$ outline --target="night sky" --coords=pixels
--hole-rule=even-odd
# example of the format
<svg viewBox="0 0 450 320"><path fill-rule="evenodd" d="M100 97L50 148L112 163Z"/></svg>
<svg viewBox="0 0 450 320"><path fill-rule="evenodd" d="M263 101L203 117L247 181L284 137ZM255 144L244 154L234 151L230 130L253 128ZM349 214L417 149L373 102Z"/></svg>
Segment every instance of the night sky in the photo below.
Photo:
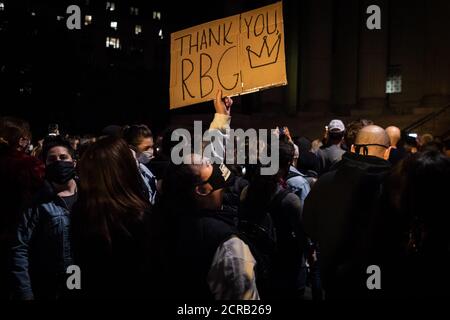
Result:
<svg viewBox="0 0 450 320"><path fill-rule="evenodd" d="M0 15L1 28L0 33L0 94L2 98L0 115L12 115L22 117L30 121L33 131L38 136L45 134L48 123L58 123L64 131L72 134L89 133L97 134L107 124L121 124L140 122L148 124L157 131L163 129L169 121L168 100L169 75L170 33L185 28L270 3L266 1L246 1L245 5L238 1L214 1L213 5L198 1L181 2L165 1L144 1L145 5L141 4L142 19L151 20L152 9L162 13L161 26L164 33L164 39L156 39L156 31L150 36L144 26L144 51L137 55L114 52L104 52L104 36L93 36L100 28L93 32L82 24L82 30L68 30L65 26L66 15L63 8L70 4L80 4L82 17L88 12L83 12L84 1L31 1L15 0L4 1L5 9ZM180 113L187 112L211 112L211 108L189 108L176 112ZM103 1L91 1L90 6L104 6ZM56 21L56 11L65 17L62 21ZM131 5L130 1L115 1L118 5ZM142 63L146 55L150 62ZM94 24L97 18L94 13Z"/></svg>

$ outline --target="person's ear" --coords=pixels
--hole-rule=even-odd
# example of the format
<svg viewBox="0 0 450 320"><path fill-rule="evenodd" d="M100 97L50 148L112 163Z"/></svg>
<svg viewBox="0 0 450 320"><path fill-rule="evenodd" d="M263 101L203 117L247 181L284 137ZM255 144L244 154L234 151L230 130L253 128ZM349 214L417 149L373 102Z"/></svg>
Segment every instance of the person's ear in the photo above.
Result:
<svg viewBox="0 0 450 320"><path fill-rule="evenodd" d="M195 187L195 193L198 195L202 196L206 196L210 194L211 193L210 186L207 184L203 184L205 185L199 185Z"/></svg>
<svg viewBox="0 0 450 320"><path fill-rule="evenodd" d="M352 153L356 153L355 149L355 145L353 144L352 144L350 149Z"/></svg>
<svg viewBox="0 0 450 320"><path fill-rule="evenodd" d="M391 150L393 147L391 146L385 150L383 158L386 160L388 160L390 155Z"/></svg>

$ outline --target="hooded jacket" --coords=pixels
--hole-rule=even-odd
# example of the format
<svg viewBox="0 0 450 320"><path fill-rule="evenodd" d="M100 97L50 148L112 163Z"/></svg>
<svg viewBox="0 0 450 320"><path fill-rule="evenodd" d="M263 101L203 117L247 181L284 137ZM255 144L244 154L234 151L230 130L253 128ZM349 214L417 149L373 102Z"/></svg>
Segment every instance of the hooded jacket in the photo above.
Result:
<svg viewBox="0 0 450 320"><path fill-rule="evenodd" d="M367 278L366 268L374 262L371 257L371 252L376 251L377 241L377 222L384 182L390 170L391 165L388 161L374 156L364 156L348 152L343 155L342 160L335 165L330 172L326 173L318 180L305 201L304 216L304 224L306 233L319 244L321 254L320 263L324 286L328 298L339 297L361 297L361 292L367 292L366 282Z"/></svg>

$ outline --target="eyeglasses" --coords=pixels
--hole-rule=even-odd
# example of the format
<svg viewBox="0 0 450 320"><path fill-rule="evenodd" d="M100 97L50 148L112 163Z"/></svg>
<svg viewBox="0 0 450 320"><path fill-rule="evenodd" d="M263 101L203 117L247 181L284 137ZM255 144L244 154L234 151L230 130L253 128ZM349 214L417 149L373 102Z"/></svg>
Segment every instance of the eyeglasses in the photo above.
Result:
<svg viewBox="0 0 450 320"><path fill-rule="evenodd" d="M363 155L368 155L368 147L373 146L383 147L383 148L387 149L390 147L385 145L379 144L354 144L356 154L360 154L360 151L362 147L363 149Z"/></svg>

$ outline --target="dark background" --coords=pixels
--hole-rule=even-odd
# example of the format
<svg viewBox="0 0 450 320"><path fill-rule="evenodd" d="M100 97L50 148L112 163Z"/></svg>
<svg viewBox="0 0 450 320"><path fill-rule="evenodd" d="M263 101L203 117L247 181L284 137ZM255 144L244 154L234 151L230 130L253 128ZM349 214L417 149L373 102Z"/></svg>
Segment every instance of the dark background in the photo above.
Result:
<svg viewBox="0 0 450 320"><path fill-rule="evenodd" d="M58 123L63 130L70 133L98 133L105 125L143 122L148 124L158 131L167 125L169 120L168 99L170 51L170 33L181 29L224 16L223 2L138 1L114 0L115 11L106 10L106 1L79 1L71 0L45 1L3 0L4 8L0 13L0 90L1 104L0 115L11 115L23 117L30 121L35 132L39 135L44 134L48 123ZM66 26L66 7L75 3L81 7L82 21L82 30L68 30ZM121 40L121 49L106 48L105 43L106 36L117 37ZM142 25L142 34L136 36L133 31L136 24ZM139 16L131 15L129 9L133 6L139 8ZM84 25L85 15L92 15L92 24ZM115 31L109 26L109 21L118 21L118 27ZM211 107L207 103L204 108L196 108L211 113ZM177 112L181 114L191 112L192 107ZM255 8L264 2L254 2L253 6L242 6ZM153 18L153 12L159 12L161 19Z"/></svg>
<svg viewBox="0 0 450 320"><path fill-rule="evenodd" d="M211 103L169 111L169 87L170 33L205 22L257 8L276 1L250 0L185 1L113 0L115 11L106 10L107 0L59 0L55 1L29 0L0 0L0 116L11 115L23 117L31 122L35 136L42 136L47 131L47 124L57 122L65 132L73 134L98 133L107 124L147 123L156 133L181 118L199 118L212 113ZM236 98L235 115L249 124L295 120L292 125L314 121L326 122L332 117L367 117L384 120L388 115L403 123L417 119L411 116L425 114L450 103L450 1L444 0L284 0L284 11L288 86ZM365 22L367 18L366 7L372 4L380 5L382 12L382 30L367 30ZM66 8L73 3L81 7L82 30L68 30ZM399 74L403 80L401 92L391 94L386 91L386 81ZM120 38L121 49L106 48L106 37ZM136 36L133 29L137 25L142 26L142 33ZM86 15L92 15L92 24L84 25ZM130 7L139 8L139 15L131 15ZM110 21L118 21L117 31L110 27ZM161 19L153 17L159 11Z"/></svg>

